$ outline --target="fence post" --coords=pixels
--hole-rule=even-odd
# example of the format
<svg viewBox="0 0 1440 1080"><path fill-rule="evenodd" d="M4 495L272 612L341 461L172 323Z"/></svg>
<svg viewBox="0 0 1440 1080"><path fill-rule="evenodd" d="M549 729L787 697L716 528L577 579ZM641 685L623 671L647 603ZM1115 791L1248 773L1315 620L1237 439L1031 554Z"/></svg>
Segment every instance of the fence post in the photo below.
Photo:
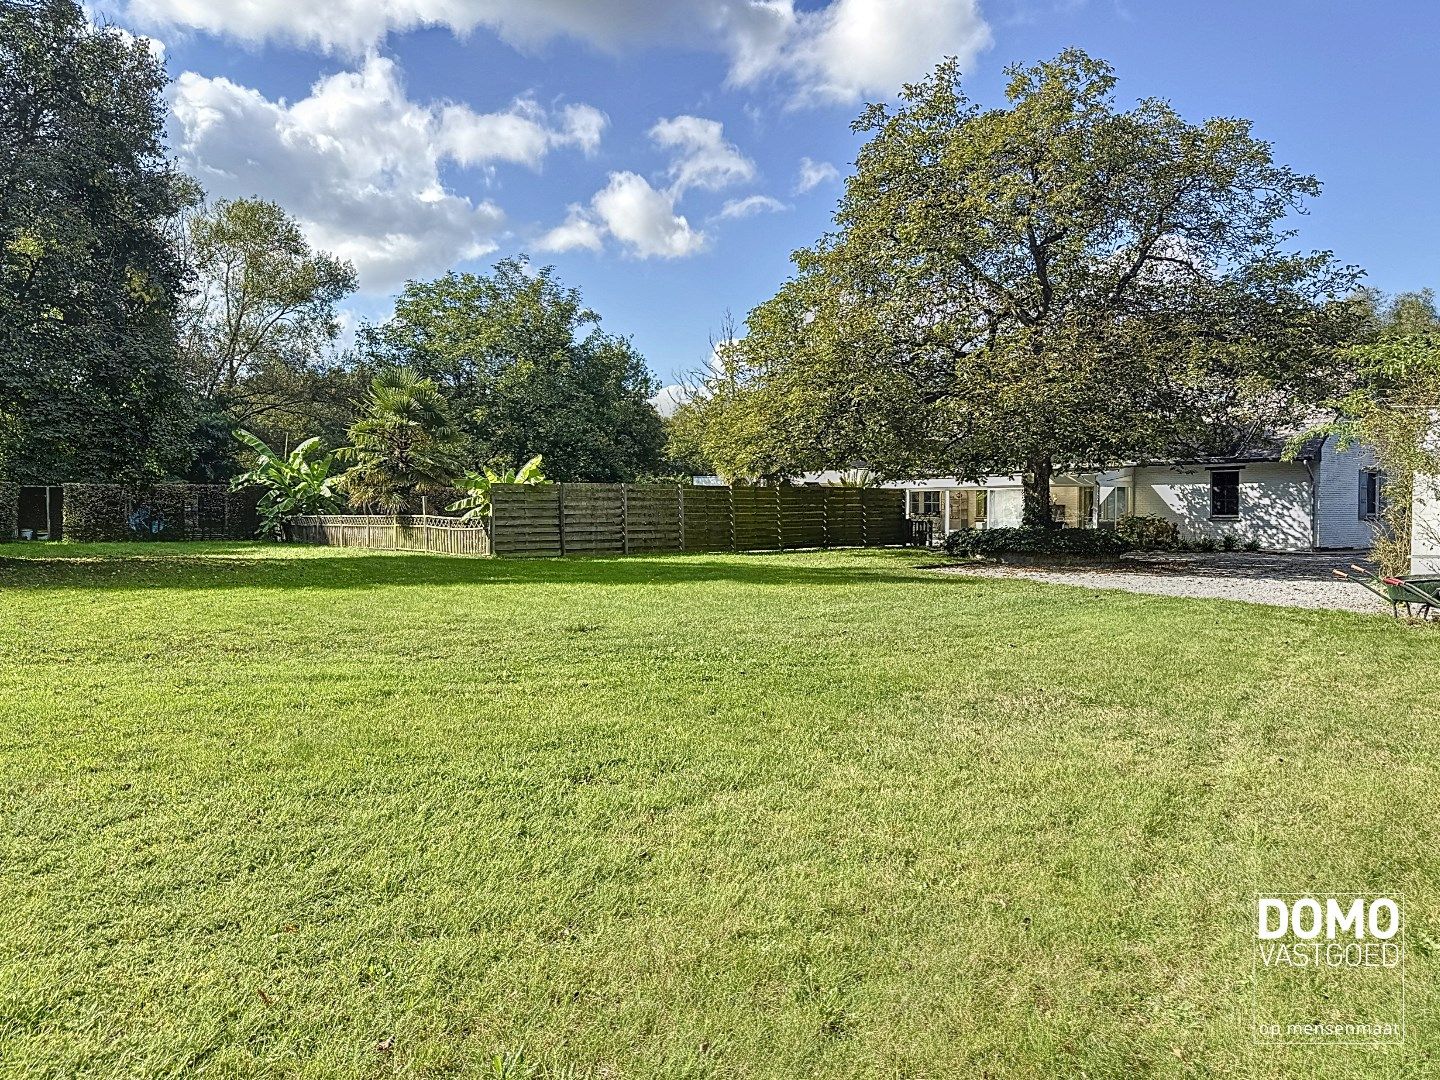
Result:
<svg viewBox="0 0 1440 1080"><path fill-rule="evenodd" d="M630 536L628 524L628 497L630 484L622 482L621 486L622 542L622 550L625 555L630 555Z"/></svg>
<svg viewBox="0 0 1440 1080"><path fill-rule="evenodd" d="M678 534L677 549L682 552L686 550L685 534L684 486L677 483L676 487L677 497L677 512Z"/></svg>
<svg viewBox="0 0 1440 1080"><path fill-rule="evenodd" d="M559 551L560 556L566 556L565 527L565 484L560 482L557 486L557 516Z"/></svg>

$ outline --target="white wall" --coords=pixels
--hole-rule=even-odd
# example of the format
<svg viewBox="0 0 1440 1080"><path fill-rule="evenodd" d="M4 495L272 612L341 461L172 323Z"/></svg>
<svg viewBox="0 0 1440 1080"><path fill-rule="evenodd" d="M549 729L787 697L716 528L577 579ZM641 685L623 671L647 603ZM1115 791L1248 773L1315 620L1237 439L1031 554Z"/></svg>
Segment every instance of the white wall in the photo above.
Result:
<svg viewBox="0 0 1440 1080"><path fill-rule="evenodd" d="M1004 487L989 489L987 511L987 528L1019 527L1023 517L1023 489L1019 487Z"/></svg>
<svg viewBox="0 0 1440 1080"><path fill-rule="evenodd" d="M1210 469L1203 467L1148 466L1136 468L1135 514L1160 516L1176 522L1183 538L1194 539L1208 536L1218 540L1226 533L1232 533L1242 542L1254 539L1267 549L1308 550L1311 546L1311 488L1308 470L1303 463L1253 463L1240 467L1240 513L1237 520L1210 521Z"/></svg>
<svg viewBox="0 0 1440 1080"><path fill-rule="evenodd" d="M1360 473L1376 465L1375 455L1367 448L1355 446L1343 451L1338 448L1338 437L1330 436L1323 445L1319 462L1315 465L1317 482L1316 507L1317 546L1324 548L1368 548L1374 542L1374 528L1371 522L1360 517Z"/></svg>
<svg viewBox="0 0 1440 1080"><path fill-rule="evenodd" d="M1440 477L1417 475L1415 479L1412 513L1411 575L1440 575Z"/></svg>

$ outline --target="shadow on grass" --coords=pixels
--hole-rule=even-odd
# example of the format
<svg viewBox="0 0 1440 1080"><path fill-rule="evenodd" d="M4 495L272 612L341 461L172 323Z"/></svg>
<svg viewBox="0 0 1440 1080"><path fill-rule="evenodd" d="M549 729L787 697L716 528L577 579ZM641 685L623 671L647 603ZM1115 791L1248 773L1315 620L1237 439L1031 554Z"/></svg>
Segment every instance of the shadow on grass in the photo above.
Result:
<svg viewBox="0 0 1440 1080"><path fill-rule="evenodd" d="M378 552L330 555L308 550L300 558L279 553L269 557L261 545L214 545L190 554L180 545L166 545L165 551L131 544L111 550L79 548L14 557L0 554L0 589L53 588L86 588L103 590L265 588L346 589L374 587L474 585L636 585L659 586L714 582L772 586L805 585L836 586L893 582L926 583L942 576L915 574L914 552L869 549L845 551L845 565L825 565L811 557L828 553L811 552L716 555L702 553L599 558L495 559Z"/></svg>

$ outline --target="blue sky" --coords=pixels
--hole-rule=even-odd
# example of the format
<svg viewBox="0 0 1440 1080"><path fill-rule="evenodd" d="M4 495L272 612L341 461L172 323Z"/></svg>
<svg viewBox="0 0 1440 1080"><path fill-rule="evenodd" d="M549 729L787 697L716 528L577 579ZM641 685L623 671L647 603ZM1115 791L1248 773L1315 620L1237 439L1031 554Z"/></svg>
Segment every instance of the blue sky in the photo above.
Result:
<svg viewBox="0 0 1440 1080"><path fill-rule="evenodd" d="M1326 248L1368 270L1370 283L1388 291L1438 285L1440 81L1434 78L1434 42L1440 39L1440 4L1267 0L443 0L107 0L97 13L162 45L171 77L171 149L215 196L256 194L280 201L303 222L313 242L356 261L363 289L346 307L354 318L383 319L397 284L526 252L580 288L610 330L631 335L663 382L704 364L726 309L741 318L785 279L790 251L813 241L825 228L857 145L848 125L864 101L885 98L948 52L962 57L972 98L998 104L1006 64L1045 58L1073 44L1115 64L1121 100L1165 96L1192 120L1218 114L1248 117L1284 163L1320 176L1326 191L1296 224L1305 247Z"/></svg>

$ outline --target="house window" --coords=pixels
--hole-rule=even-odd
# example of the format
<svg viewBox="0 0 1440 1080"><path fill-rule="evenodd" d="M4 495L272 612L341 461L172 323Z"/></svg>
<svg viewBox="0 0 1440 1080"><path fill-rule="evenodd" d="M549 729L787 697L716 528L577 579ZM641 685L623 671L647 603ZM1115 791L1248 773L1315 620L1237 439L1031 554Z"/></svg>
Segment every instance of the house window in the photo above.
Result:
<svg viewBox="0 0 1440 1080"><path fill-rule="evenodd" d="M1101 501L1099 513L1100 523L1113 525L1129 514L1129 486L1117 486L1109 490Z"/></svg>
<svg viewBox="0 0 1440 1080"><path fill-rule="evenodd" d="M974 519L977 526L983 525L987 521L988 503L988 492L983 490L975 492L975 510Z"/></svg>
<svg viewBox="0 0 1440 1080"><path fill-rule="evenodd" d="M915 491L910 493L911 511L911 517L938 517L941 513L941 491Z"/></svg>
<svg viewBox="0 0 1440 1080"><path fill-rule="evenodd" d="M1240 508L1240 474L1238 470L1217 470L1211 472L1211 518L1235 518L1239 516Z"/></svg>
<svg viewBox="0 0 1440 1080"><path fill-rule="evenodd" d="M1359 517L1365 520L1374 520L1380 517L1382 506L1383 476L1378 470L1368 469L1359 472Z"/></svg>

